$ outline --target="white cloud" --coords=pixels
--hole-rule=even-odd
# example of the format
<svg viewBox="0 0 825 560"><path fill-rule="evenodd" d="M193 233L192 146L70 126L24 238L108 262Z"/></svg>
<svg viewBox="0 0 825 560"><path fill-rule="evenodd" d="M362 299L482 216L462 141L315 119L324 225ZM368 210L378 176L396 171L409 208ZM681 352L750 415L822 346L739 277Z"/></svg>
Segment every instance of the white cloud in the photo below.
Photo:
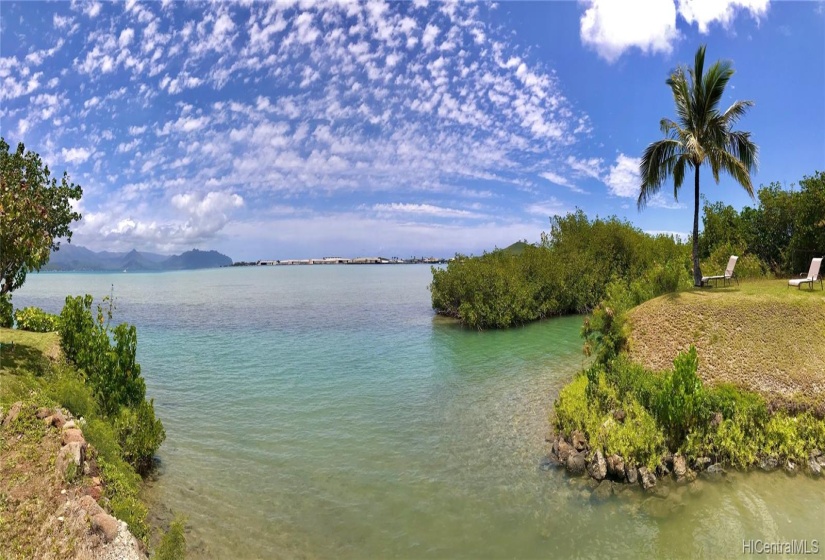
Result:
<svg viewBox="0 0 825 560"><path fill-rule="evenodd" d="M556 215L564 215L571 211L567 205L555 197L551 197L549 200L541 201L530 204L525 209L527 213L545 217L550 217Z"/></svg>
<svg viewBox="0 0 825 560"><path fill-rule="evenodd" d="M619 154L616 159L615 163L610 169L605 181L610 194L614 196L632 198L638 198L641 182L639 174L639 167L641 159L627 156L623 154Z"/></svg>
<svg viewBox="0 0 825 560"><path fill-rule="evenodd" d="M587 192L578 187L574 184L564 177L554 172L550 171L546 171L539 174L542 177L550 182L567 188L574 192L579 193L585 193Z"/></svg>
<svg viewBox="0 0 825 560"><path fill-rule="evenodd" d="M677 12L689 24L696 23L701 33L707 33L710 25L716 21L727 29L739 11L748 11L756 20L766 14L770 0L634 0L630 2L622 2L615 0L583 0L587 7L580 20L580 36L583 43L595 49L600 56L609 62L614 62L628 49L637 48L646 53L670 53L680 36L677 27Z"/></svg>
<svg viewBox="0 0 825 560"><path fill-rule="evenodd" d="M614 0L586 0L588 7L582 16L580 22L580 35L583 43L594 48L598 54L609 62L615 61L626 50L633 47L638 48L644 52L671 52L673 43L678 36L676 25L676 8L672 0L634 0L630 2L621 2Z"/></svg>
<svg viewBox="0 0 825 560"><path fill-rule="evenodd" d="M574 172L578 176L588 177L596 179L600 179L603 172L603 167L604 161L600 158L594 158L580 159L571 155L567 157L566 162L567 164Z"/></svg>
<svg viewBox="0 0 825 560"><path fill-rule="evenodd" d="M673 210L674 209L682 209L686 207L685 205L665 195L660 191L650 198L647 202L647 206Z"/></svg>
<svg viewBox="0 0 825 560"><path fill-rule="evenodd" d="M69 149L63 148L61 152L64 160L68 163L82 163L88 160L92 153L91 151L85 148L71 148Z"/></svg>
<svg viewBox="0 0 825 560"><path fill-rule="evenodd" d="M738 11L748 10L753 18L758 19L766 14L770 0L679 0L679 14L689 23L697 23L700 33L707 34L711 23L717 22L727 29Z"/></svg>
<svg viewBox="0 0 825 560"><path fill-rule="evenodd" d="M372 208L379 213L404 214L416 214L437 217L449 217L470 218L479 216L477 213L465 210L444 207L428 204L394 203L389 204L375 204Z"/></svg>

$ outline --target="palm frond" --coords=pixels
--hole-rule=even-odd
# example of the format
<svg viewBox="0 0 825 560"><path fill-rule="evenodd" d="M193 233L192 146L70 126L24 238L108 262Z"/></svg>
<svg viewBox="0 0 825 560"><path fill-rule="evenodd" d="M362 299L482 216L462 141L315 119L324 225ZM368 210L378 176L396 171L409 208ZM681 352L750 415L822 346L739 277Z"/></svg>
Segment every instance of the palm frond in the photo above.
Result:
<svg viewBox="0 0 825 560"><path fill-rule="evenodd" d="M640 165L639 171L642 182L640 186L640 192L637 202L638 208L643 208L649 199L657 193L666 179L672 173L677 161L682 154L682 148L681 143L673 139L664 139L651 143L645 150Z"/></svg>
<svg viewBox="0 0 825 560"><path fill-rule="evenodd" d="M758 167L758 146L750 140L750 132L737 131L733 131L728 134L728 144L727 151L740 161L749 172Z"/></svg>
<svg viewBox="0 0 825 560"><path fill-rule="evenodd" d="M722 114L722 118L728 127L732 126L734 124L747 112L748 108L754 106L754 102L749 100L742 101L736 101Z"/></svg>
<svg viewBox="0 0 825 560"><path fill-rule="evenodd" d="M718 112L718 107L725 89L734 72L728 61L717 61L711 67L703 78L702 90L703 94L702 104L700 111L708 118L712 118L713 114Z"/></svg>
<svg viewBox="0 0 825 560"><path fill-rule="evenodd" d="M717 151L716 157L721 168L723 169L741 185L751 198L754 197L752 184L749 171L743 163L731 153L724 151Z"/></svg>

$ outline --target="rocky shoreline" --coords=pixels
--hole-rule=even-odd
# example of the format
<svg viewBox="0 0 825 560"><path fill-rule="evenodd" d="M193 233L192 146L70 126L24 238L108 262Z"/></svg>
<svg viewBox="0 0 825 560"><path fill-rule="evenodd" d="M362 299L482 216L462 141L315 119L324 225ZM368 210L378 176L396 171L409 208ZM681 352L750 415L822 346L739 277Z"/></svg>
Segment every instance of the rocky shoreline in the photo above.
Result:
<svg viewBox="0 0 825 560"><path fill-rule="evenodd" d="M582 432L573 430L569 438L559 435L548 437L547 442L551 444L551 449L542 464L542 469L563 468L572 477L588 477L592 482L592 496L597 499L606 499L627 487L640 487L644 492L661 497L667 497L670 492L669 483L679 486L689 485L701 477L712 480L725 477L727 473L724 465L704 456L690 461L681 454L667 454L661 457L658 465L653 469L635 464L616 454L605 456L600 449L593 449ZM815 449L810 454L806 465L799 465L789 460L781 464L775 457L764 457L759 460L758 467L766 472L781 468L792 476L802 471L815 478L825 475L825 453Z"/></svg>
<svg viewBox="0 0 825 560"><path fill-rule="evenodd" d="M33 553L40 558L85 558L105 560L144 560L148 557L144 547L130 532L126 523L107 513L101 504L106 505L105 489L95 458L96 452L85 440L82 429L85 421L60 408L35 407L18 401L5 413L0 409L0 441L9 472L4 472L2 491L4 498L3 509L11 514L12 519L33 516L41 524L36 529L18 527L18 533L27 532L28 540L35 540ZM34 422L42 422L46 427L45 434L26 449L26 438ZM47 510L33 512L34 507Z"/></svg>

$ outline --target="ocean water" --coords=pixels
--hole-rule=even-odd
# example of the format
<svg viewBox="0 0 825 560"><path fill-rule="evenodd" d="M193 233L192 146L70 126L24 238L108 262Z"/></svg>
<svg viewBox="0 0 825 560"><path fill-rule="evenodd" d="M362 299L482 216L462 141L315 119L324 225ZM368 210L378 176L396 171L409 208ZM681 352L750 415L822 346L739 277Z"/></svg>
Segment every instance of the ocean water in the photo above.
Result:
<svg viewBox="0 0 825 560"><path fill-rule="evenodd" d="M731 474L724 482L702 484L693 491L675 489L670 499L648 498L633 490L606 502L592 501L587 481L568 479L562 472L541 470L553 398L582 365L579 317L558 318L507 331L475 332L433 315L429 300L430 267L414 265L255 267L167 273L111 274L56 273L33 275L14 297L15 306L36 305L58 313L66 294L116 295L115 319L138 326L138 356L149 391L168 436L160 451L160 472L145 492L156 516L186 515L190 558L400 558L739 557L745 544L804 541L825 553L825 482L779 474Z"/></svg>

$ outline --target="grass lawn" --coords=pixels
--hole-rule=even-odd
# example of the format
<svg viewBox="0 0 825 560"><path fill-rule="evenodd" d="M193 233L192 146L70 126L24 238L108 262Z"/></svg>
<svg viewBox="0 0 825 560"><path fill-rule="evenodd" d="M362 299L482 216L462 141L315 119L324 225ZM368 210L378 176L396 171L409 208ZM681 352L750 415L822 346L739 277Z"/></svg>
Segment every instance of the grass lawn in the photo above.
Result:
<svg viewBox="0 0 825 560"><path fill-rule="evenodd" d="M20 395L24 387L34 387L37 383L35 376L42 376L48 372L51 363L60 357L59 336L57 332L45 333L36 333L12 329L0 328L0 401L11 395Z"/></svg>
<svg viewBox="0 0 825 560"><path fill-rule="evenodd" d="M787 280L754 280L724 288L704 288L663 296L642 304L629 313L631 327L630 352L632 358L652 369L661 370L670 367L677 353L694 345L699 355L699 374L703 381L711 383L728 382L761 393L769 399L786 403L798 401L825 405L825 293L817 283L815 289L787 287Z"/></svg>

